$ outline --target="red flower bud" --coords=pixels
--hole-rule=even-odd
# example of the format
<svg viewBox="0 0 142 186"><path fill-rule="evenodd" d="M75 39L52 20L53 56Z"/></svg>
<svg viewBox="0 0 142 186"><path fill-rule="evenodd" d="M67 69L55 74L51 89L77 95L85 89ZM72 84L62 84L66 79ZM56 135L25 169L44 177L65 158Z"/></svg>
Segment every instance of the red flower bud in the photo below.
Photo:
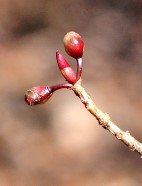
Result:
<svg viewBox="0 0 142 186"><path fill-rule="evenodd" d="M65 36L63 41L66 52L72 57L76 59L79 58L81 58L83 56L84 48L84 43L80 35L79 34L72 31L70 32L68 32Z"/></svg>
<svg viewBox="0 0 142 186"><path fill-rule="evenodd" d="M44 103L52 96L52 92L50 88L51 87L45 86L36 86L38 87L34 87L28 90L25 95L25 100L28 104L32 106L32 105L36 105L39 104Z"/></svg>
<svg viewBox="0 0 142 186"><path fill-rule="evenodd" d="M56 57L59 68L62 74L69 83L74 84L76 81L76 76L73 70L70 66L69 64L62 54L60 54L57 50L56 55Z"/></svg>

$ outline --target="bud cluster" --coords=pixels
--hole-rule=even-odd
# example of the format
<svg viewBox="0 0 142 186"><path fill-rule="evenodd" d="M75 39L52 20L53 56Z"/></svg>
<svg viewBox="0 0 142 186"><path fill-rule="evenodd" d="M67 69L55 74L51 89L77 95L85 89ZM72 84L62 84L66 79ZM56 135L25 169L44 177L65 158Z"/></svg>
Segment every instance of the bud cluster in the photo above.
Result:
<svg viewBox="0 0 142 186"><path fill-rule="evenodd" d="M84 50L84 43L80 35L72 31L70 32L68 32L64 37L63 41L65 49L68 55L76 59L77 65L77 70L76 74L68 62L62 54L57 51L56 54L57 63L60 71L63 76L68 83L56 84L58 85L50 86L37 86L30 89L26 92L25 97L25 101L30 105L35 105L44 103L52 96L53 92L59 89L66 88L71 88L71 86L75 84L81 77L82 71L82 58Z"/></svg>

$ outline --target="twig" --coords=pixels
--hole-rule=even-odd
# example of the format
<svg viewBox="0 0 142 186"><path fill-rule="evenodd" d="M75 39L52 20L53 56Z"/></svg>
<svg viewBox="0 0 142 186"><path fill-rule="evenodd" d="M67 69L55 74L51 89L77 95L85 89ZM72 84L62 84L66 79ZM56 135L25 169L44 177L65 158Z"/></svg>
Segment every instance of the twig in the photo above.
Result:
<svg viewBox="0 0 142 186"><path fill-rule="evenodd" d="M57 51L56 53L56 57L59 69L67 82L69 83L65 83L59 84L52 86L37 86L30 89L26 92L25 97L25 101L30 105L35 105L39 104L44 103L51 97L56 90L64 88L69 88L73 90L75 94L79 97L81 101L85 106L88 111L96 118L101 126L105 129L106 129L114 135L117 139L121 140L124 144L128 146L130 150L138 152L141 156L142 158L142 144L133 137L130 135L129 131L124 131L119 128L116 124L112 122L108 114L103 112L99 109L97 107L91 98L86 92L84 88L83 88L81 84L82 64L82 58L84 50L84 43L80 35L72 31L66 34L64 38L64 43L65 49L68 55L69 55L77 60L77 71L76 75L68 62L64 57L64 56Z"/></svg>
<svg viewBox="0 0 142 186"><path fill-rule="evenodd" d="M135 139L135 138L130 135L129 131L126 131L126 132L120 129L116 124L112 122L108 114L107 113L103 113L100 109L99 110L91 98L86 92L84 88L82 87L81 82L81 78L78 82L71 87L71 88L74 92L81 100L81 101L85 106L88 111L94 116L95 116L101 126L105 129L106 129L114 135L117 139L121 140L124 144L128 146L130 150L138 152L142 157L142 143L141 143Z"/></svg>

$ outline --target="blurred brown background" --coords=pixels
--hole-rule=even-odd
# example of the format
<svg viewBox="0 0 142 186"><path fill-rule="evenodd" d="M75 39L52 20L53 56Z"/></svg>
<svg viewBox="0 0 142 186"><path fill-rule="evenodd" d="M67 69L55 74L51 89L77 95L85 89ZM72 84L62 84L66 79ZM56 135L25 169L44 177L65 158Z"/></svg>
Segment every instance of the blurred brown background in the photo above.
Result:
<svg viewBox="0 0 142 186"><path fill-rule="evenodd" d="M84 38L85 46L83 73L83 85L99 107L105 112L109 113L112 119L124 130L129 130L131 134L142 142L142 28L142 0L72 0L68 1L64 0L59 1L55 0L0 0L0 59L1 63L0 72L0 156L0 186L113 186L138 186L142 184L142 161L137 153L131 152L127 147L117 140L109 133L99 126L95 118L87 112L77 97L70 90L62 90L54 94L52 98L46 104L33 107L29 107L24 101L24 95L26 90L33 86L39 85L54 84L64 81L57 67L55 53L57 49L64 54L75 69L75 61L66 55L63 47L62 40L67 31L73 30L77 32Z"/></svg>

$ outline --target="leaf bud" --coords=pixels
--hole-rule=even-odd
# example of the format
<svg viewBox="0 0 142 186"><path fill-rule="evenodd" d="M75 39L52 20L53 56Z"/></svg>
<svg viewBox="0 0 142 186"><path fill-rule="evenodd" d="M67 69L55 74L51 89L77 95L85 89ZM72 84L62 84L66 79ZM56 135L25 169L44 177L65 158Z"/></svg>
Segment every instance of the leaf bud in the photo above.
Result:
<svg viewBox="0 0 142 186"><path fill-rule="evenodd" d="M69 83L74 84L76 81L76 75L71 67L67 61L64 56L57 51L56 53L56 57L58 65L59 68L61 72L64 77Z"/></svg>
<svg viewBox="0 0 142 186"><path fill-rule="evenodd" d="M38 86L34 87L28 90L27 91L25 95L25 100L28 104L32 106L33 105L41 104L46 102L52 95L52 92L49 86Z"/></svg>

